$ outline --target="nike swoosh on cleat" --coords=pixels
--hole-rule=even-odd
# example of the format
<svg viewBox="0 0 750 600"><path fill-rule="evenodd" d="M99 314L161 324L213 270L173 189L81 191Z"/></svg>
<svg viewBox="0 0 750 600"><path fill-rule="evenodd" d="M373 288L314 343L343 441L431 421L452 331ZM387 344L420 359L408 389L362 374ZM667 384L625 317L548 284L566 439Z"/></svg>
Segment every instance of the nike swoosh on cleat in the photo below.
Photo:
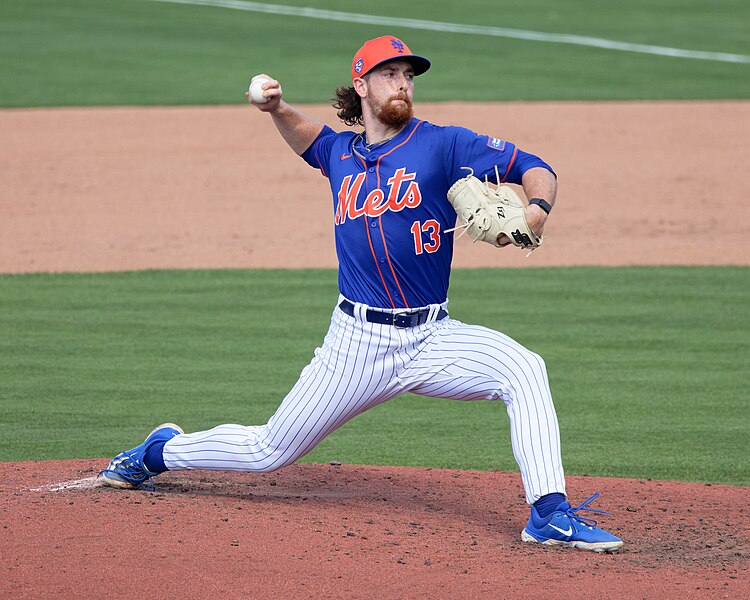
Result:
<svg viewBox="0 0 750 600"><path fill-rule="evenodd" d="M556 525L549 524L550 528L551 527L565 536L570 536L573 532L573 530L572 526L565 530L555 526Z"/></svg>

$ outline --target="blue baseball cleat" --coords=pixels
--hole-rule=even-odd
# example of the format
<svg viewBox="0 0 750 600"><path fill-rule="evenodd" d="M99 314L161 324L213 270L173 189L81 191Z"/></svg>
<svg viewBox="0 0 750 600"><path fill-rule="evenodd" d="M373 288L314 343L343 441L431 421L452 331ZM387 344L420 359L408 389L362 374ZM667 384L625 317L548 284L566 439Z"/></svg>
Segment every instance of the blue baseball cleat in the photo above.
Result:
<svg viewBox="0 0 750 600"><path fill-rule="evenodd" d="M154 486L152 478L158 474L147 469L144 464L144 458L149 447L157 442L165 442L177 435L185 433L180 427L172 423L165 423L155 427L142 444L130 450L118 454L109 464L107 468L99 472L98 477L104 485L127 489L145 489L149 491L154 491Z"/></svg>
<svg viewBox="0 0 750 600"><path fill-rule="evenodd" d="M596 527L596 521L582 518L575 514L579 511L587 511L604 514L611 514L605 511L587 508L587 505L594 501L600 494L596 493L574 509L568 502L561 503L553 514L546 520L540 517L533 505L531 509L531 515L528 522L521 535L522 542L535 542L547 545L559 545L583 549L601 553L615 553L623 547L623 541L603 529Z"/></svg>

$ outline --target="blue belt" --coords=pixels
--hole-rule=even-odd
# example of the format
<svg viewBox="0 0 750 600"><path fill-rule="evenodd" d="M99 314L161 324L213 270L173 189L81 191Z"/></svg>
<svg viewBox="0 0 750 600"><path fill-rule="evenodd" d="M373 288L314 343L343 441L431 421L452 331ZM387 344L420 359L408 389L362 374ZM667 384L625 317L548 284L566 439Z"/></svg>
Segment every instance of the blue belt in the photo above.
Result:
<svg viewBox="0 0 750 600"><path fill-rule="evenodd" d="M426 323L431 309L428 308L415 311L406 310L403 312L393 313L367 309L365 315L368 322L386 325L391 325L400 328L411 328ZM344 299L338 306L343 312L352 317L354 316L354 304ZM440 308L435 319L437 321L447 317L448 313L442 308Z"/></svg>

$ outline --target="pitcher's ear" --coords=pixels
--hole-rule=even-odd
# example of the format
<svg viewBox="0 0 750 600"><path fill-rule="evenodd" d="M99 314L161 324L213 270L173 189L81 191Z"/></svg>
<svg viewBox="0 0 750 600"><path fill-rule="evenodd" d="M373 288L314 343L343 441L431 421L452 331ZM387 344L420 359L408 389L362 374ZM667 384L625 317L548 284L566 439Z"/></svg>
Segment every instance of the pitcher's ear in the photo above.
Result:
<svg viewBox="0 0 750 600"><path fill-rule="evenodd" d="M358 95L363 98L367 96L368 85L365 79L361 78L355 78L352 83L353 86Z"/></svg>

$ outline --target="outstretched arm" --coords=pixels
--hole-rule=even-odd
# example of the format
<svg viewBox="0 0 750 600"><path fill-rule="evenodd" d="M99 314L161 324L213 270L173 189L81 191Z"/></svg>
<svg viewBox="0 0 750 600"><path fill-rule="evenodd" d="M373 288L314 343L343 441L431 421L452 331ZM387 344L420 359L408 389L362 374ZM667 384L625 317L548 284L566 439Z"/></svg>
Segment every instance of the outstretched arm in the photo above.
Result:
<svg viewBox="0 0 750 600"><path fill-rule="evenodd" d="M296 154L301 155L307 150L323 129L323 124L299 111L291 105L283 101L281 85L275 80L266 75L261 76L270 79L262 85L264 95L268 101L264 103L258 103L254 102L249 92L245 93L249 102L263 112L270 113L274 123L283 138Z"/></svg>

